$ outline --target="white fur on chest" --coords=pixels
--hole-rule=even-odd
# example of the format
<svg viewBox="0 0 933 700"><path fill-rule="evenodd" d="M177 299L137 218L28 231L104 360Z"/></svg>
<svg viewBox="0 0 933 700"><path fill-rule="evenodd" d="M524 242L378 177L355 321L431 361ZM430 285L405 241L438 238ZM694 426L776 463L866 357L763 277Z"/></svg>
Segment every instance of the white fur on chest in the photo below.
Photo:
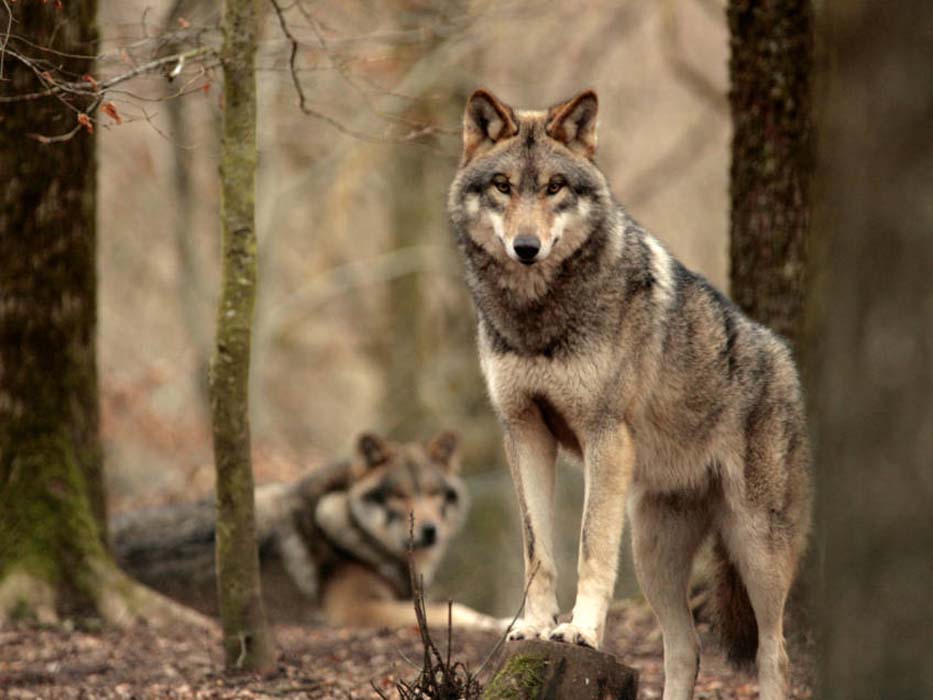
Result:
<svg viewBox="0 0 933 700"><path fill-rule="evenodd" d="M581 426L593 415L600 398L604 396L614 374L613 354L606 347L567 359L552 359L538 356L530 357L510 353L498 354L491 352L481 331L480 335L481 365L491 400L503 419L516 418L524 412L535 397L544 397L561 413L571 426Z"/></svg>

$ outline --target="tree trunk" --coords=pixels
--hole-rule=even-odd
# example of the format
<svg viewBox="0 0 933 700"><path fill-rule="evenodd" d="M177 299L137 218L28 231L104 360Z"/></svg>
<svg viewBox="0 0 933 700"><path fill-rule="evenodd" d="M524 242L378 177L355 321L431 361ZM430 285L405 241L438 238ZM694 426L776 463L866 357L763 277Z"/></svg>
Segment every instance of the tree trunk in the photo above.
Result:
<svg viewBox="0 0 933 700"><path fill-rule="evenodd" d="M54 98L3 105L0 145L0 180L4 183L0 213L0 259L3 269L0 317L0 575L3 579L0 598L8 614L14 607L52 619L58 607L74 613L94 610L90 570L93 562L103 560L106 516L100 446L96 354L95 184L96 166L93 138L83 133L60 145L43 145L28 133L66 132L75 124L73 115ZM14 5L17 33L46 47L58 22L64 20L54 46L60 51L84 55L96 51L95 3L71 4L60 11L33 3ZM9 94L30 92L41 88L30 69L7 58L5 68ZM93 71L92 60L63 58L64 69L80 76ZM30 597L26 580L33 580L41 595ZM69 586L64 583L69 569L77 574ZM80 111L88 105L75 103Z"/></svg>
<svg viewBox="0 0 933 700"><path fill-rule="evenodd" d="M817 441L817 542L824 555L820 613L824 642L821 670L823 699L933 698L933 606L929 603L933 575L933 470L933 361L933 94L929 68L933 65L933 6L929 3L877 3L853 0L825 4L819 25L829 54L820 80L818 196L814 222L814 261L811 268L817 283L809 303L808 345L813 348L811 397Z"/></svg>
<svg viewBox="0 0 933 700"><path fill-rule="evenodd" d="M216 343L211 363L210 386L217 493L217 526L216 549L218 597L224 638L225 664L228 670L267 670L274 664L274 653L261 598L255 522L248 402L251 330L257 271L254 205L256 160L256 88L254 67L258 26L257 0L226 0L222 27L224 32L223 63L224 82L221 169L222 286L218 306Z"/></svg>
<svg viewBox="0 0 933 700"><path fill-rule="evenodd" d="M730 0L728 7L731 49L730 68L730 101L734 131L732 147L731 186L730 265L731 296L747 314L786 337L795 348L799 337L806 284L806 240L809 223L809 177L811 167L810 118L812 55L812 9L810 0Z"/></svg>
<svg viewBox="0 0 933 700"><path fill-rule="evenodd" d="M0 623L20 614L50 622L63 615L81 618L99 615L108 622L127 623L139 616L204 621L131 582L114 566L106 547L106 505L100 441L96 348L96 166L94 138L83 130L65 142L44 144L30 134L65 134L76 124L75 113L55 98L6 103L0 113L0 180L3 184L0 207L0 454ZM79 57L97 52L96 2L45 3L11 3L16 36L10 38L10 47L29 54L33 46L55 48L55 67L67 80L94 72L93 60ZM42 89L32 70L8 55L4 63L5 94L12 96ZM89 100L68 96L71 106L80 113L89 108Z"/></svg>
<svg viewBox="0 0 933 700"><path fill-rule="evenodd" d="M423 376L431 351L428 341L429 314L431 310L423 288L425 274L419 269L410 274L399 276L388 283L386 303L387 307L386 320L389 331L379 349L385 359L385 401L383 412L390 430L399 437L415 440L430 422L428 409L423 398ZM431 214L437 209L424 206L424 193L428 187L427 174L429 153L418 146L407 144L395 148L394 183L390 196L392 247L396 250L408 250L425 260L425 253L417 249L428 241L427 234L436 235L444 223Z"/></svg>
<svg viewBox="0 0 933 700"><path fill-rule="evenodd" d="M3 236L3 299L13 302L0 308L0 320L3 324L3 392L8 400L0 401L4 470L19 453L20 437L63 435L82 482L87 503L99 536L106 538L106 503L99 432L96 354L96 158L93 138L83 133L62 145L44 145L28 134L68 132L75 124L74 114L53 98L3 105L0 165L4 187L0 232ZM56 9L25 2L13 7L17 33L44 47L53 43L58 51L93 55L97 45L96 1ZM5 65L6 95L42 89L32 70L6 56ZM93 59L62 57L61 74L81 76L93 72ZM88 107L87 101L74 100L74 106L81 112Z"/></svg>
<svg viewBox="0 0 933 700"><path fill-rule="evenodd" d="M178 265L177 294L182 323L187 334L193 358L192 362L193 384L205 421L209 413L208 372L211 340L201 312L205 297L199 268L194 237L195 194L191 174L195 164L190 144L192 136L184 99L178 95L167 99L164 104L168 116L172 145L174 203L171 208L174 213L173 234ZM162 33L168 35L177 30L179 19L193 20L192 14L207 14L214 9L212 0L175 0L162 23ZM170 55L184 49L180 41L169 41L161 48L160 55ZM177 81L168 86L166 92L170 95L178 91Z"/></svg>

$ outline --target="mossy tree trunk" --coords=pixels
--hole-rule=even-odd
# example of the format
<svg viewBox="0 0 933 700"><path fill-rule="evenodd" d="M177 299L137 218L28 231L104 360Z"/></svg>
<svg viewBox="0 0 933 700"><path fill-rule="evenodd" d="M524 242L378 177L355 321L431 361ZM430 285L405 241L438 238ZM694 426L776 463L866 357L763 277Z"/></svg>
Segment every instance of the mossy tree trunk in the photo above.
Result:
<svg viewBox="0 0 933 700"><path fill-rule="evenodd" d="M128 580L115 566L106 548L106 504L100 440L96 346L97 302L96 253L96 162L94 137L83 130L65 142L44 144L29 134L62 134L74 127L76 113L54 98L7 103L0 112L0 294L0 623L20 614L50 622L64 615L81 619L101 616L107 622L125 623L143 615L158 620L175 613L190 620L202 620ZM40 3L11 3L16 37L10 37L10 46L31 54L31 46L55 48L55 68L67 79L95 72L93 60L80 58L97 52L96 2ZM6 56L4 95L24 94L42 89L32 70ZM80 113L89 108L88 100L70 96L71 106Z"/></svg>
<svg viewBox="0 0 933 700"><path fill-rule="evenodd" d="M811 396L816 440L817 510L814 544L823 553L818 611L824 646L820 661L822 699L933 698L933 605L929 604L933 575L933 400L933 82L929 79L933 58L933 3L883 3L853 0L825 4L818 22L828 55L818 80L820 97L812 270L816 285L809 304L808 348L813 355Z"/></svg>
<svg viewBox="0 0 933 700"><path fill-rule="evenodd" d="M228 670L267 670L274 664L274 654L261 596L255 522L248 397L251 332L257 273L257 244L255 235L256 105L255 57L259 14L256 0L225 0L223 23L223 68L224 80L221 170L222 284L218 306L216 340L210 371L210 390L216 475L217 511L216 551L218 596L224 639L225 664Z"/></svg>
<svg viewBox="0 0 933 700"><path fill-rule="evenodd" d="M731 180L730 272L731 296L751 317L775 330L796 346L799 337L806 286L806 241L810 215L809 186L811 163L810 113L813 34L811 0L730 0L727 12L730 31L730 101L733 123Z"/></svg>
<svg viewBox="0 0 933 700"><path fill-rule="evenodd" d="M66 432L73 453L71 458L85 485L83 491L100 538L106 537L106 503L98 425L99 419L95 341L96 327L96 167L94 139L84 134L58 146L44 145L29 135L63 133L74 126L74 115L56 99L5 104L0 115L0 165L4 187L0 216L3 251L3 300L12 302L0 306L4 337L2 371L4 400L0 402L0 429L3 433L3 468L8 468L20 435L49 435ZM56 9L35 3L20 3L12 7L17 34L40 46L53 45L59 51L93 55L97 45L96 1ZM31 69L6 57L4 94L27 93L43 88ZM93 73L92 59L62 57L61 73L70 77ZM88 100L74 100L74 106L81 112L88 107Z"/></svg>

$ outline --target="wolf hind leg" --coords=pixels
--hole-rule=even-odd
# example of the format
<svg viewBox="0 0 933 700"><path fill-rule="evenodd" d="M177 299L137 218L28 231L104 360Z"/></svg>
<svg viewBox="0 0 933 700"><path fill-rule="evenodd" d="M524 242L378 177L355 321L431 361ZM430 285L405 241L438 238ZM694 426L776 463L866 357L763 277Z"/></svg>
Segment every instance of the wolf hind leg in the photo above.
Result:
<svg viewBox="0 0 933 700"><path fill-rule="evenodd" d="M758 628L758 646L755 659L758 671L759 695L760 700L786 700L788 691L789 662L785 647L783 628L783 612L796 566L797 557L792 540L774 535L776 529L769 526L768 519L773 514L763 513L731 514L719 529L722 541L745 586Z"/></svg>
<svg viewBox="0 0 933 700"><path fill-rule="evenodd" d="M507 635L509 640L517 640L544 637L555 624L559 610L556 593L556 567L553 554L553 512L557 443L536 408L506 427L505 446L521 516L526 594L523 617L517 621Z"/></svg>
<svg viewBox="0 0 933 700"><path fill-rule="evenodd" d="M710 527L709 504L675 502L675 497L636 493L630 501L629 512L632 529L633 553L637 577L642 590L658 618L663 634L664 689L663 700L688 700L692 697L699 666L700 643L688 601L688 589L693 560Z"/></svg>

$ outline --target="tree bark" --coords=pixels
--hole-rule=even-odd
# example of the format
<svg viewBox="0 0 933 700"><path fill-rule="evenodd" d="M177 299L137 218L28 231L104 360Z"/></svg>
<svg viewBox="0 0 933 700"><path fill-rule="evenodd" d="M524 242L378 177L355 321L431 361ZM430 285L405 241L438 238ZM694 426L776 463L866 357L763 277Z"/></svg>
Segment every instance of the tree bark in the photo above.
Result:
<svg viewBox="0 0 933 700"><path fill-rule="evenodd" d="M100 443L96 355L96 200L96 164L93 138L82 132L69 142L45 146L28 134L65 132L74 125L74 115L54 98L4 105L0 141L0 181L4 182L0 212L0 259L3 271L0 310L0 573L7 593L24 577L41 580L42 604L24 597L9 603L51 619L59 606L71 612L85 612L95 608L89 573L90 561L103 560L106 516ZM96 51L96 3L88 2L57 10L31 2L14 5L16 32L41 46L53 45L52 33L62 24L53 46L64 53L87 54ZM31 70L7 57L5 64L10 95L41 89ZM63 69L79 75L93 72L93 60L62 57ZM64 584L71 566L76 574L70 585ZM82 112L88 104L76 101L75 107Z"/></svg>
<svg viewBox="0 0 933 700"><path fill-rule="evenodd" d="M225 665L228 670L267 670L274 665L274 653L261 597L254 505L254 485L251 460L248 390L252 317L255 299L257 270L257 244L255 234L256 106L255 59L258 25L257 0L226 0L222 27L224 34L223 61L224 85L221 172L222 285L218 306L216 342L211 364L210 388L217 489L217 525L216 548L218 597L224 638Z"/></svg>
<svg viewBox="0 0 933 700"><path fill-rule="evenodd" d="M929 605L933 575L933 472L930 467L933 453L933 243L933 86L931 82L933 7L930 3L877 3L855 0L844 3L826 3L819 21L828 54L820 79L819 133L812 273L817 283L809 301L808 347L812 348L812 405L817 443L817 539L824 575L818 609L822 624L821 698L855 700L933 697L933 606Z"/></svg>
<svg viewBox="0 0 933 700"><path fill-rule="evenodd" d="M83 133L61 145L44 145L28 134L64 133L75 125L74 115L55 98L3 105L0 165L4 184L2 213L3 305L0 309L3 337L3 381L0 414L3 470L9 469L27 435L44 441L46 437L61 434L82 481L85 498L99 537L105 538L107 513L99 432L96 354L96 157L93 138ZM97 50L96 1L56 9L26 2L13 7L17 33L42 46L53 45L58 51L88 54ZM25 93L43 88L30 69L7 56L5 63L8 94ZM93 72L94 60L62 56L61 71L80 76ZM87 101L75 100L73 105L81 112L88 107Z"/></svg>
<svg viewBox="0 0 933 700"><path fill-rule="evenodd" d="M7 103L0 114L0 256L0 477L0 623L21 615L51 622L63 615L80 619L100 616L107 622L125 624L143 615L154 622L183 619L200 623L205 621L128 580L115 566L106 548L106 505L100 440L96 345L97 301L96 256L96 166L94 137L83 130L67 141L45 145L29 134L55 135L72 130L76 113L54 98ZM66 79L94 73L93 56L97 50L96 2L52 4L31 2L11 4L16 36L9 39L11 47L30 54L35 47L55 49L55 67ZM26 94L43 88L32 70L7 55L4 64L6 95ZM79 113L89 109L89 100L68 96L72 108Z"/></svg>
<svg viewBox="0 0 933 700"><path fill-rule="evenodd" d="M811 136L810 117L813 36L811 0L730 0L727 13L730 30L730 101L734 132L732 146L731 186L730 267L731 296L748 315L786 337L795 348L799 338L806 285L806 244L810 207Z"/></svg>

